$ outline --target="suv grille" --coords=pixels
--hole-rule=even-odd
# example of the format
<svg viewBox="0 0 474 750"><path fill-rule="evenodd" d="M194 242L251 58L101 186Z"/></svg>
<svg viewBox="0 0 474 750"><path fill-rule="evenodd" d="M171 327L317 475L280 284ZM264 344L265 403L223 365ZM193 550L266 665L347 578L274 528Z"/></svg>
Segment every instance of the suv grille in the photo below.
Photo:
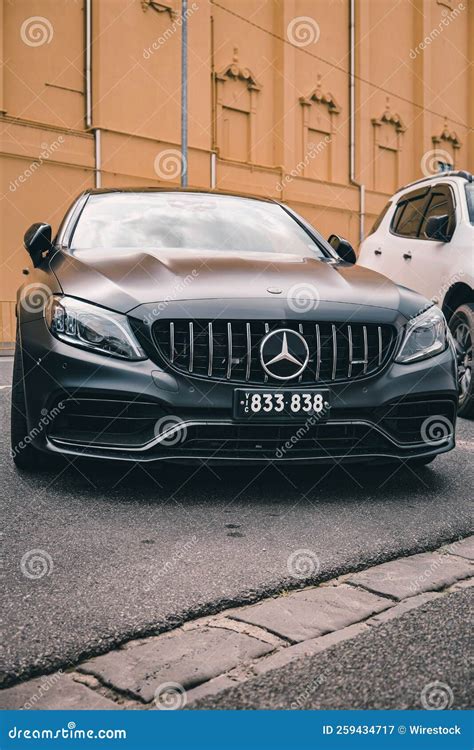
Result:
<svg viewBox="0 0 474 750"><path fill-rule="evenodd" d="M303 383L346 380L373 374L383 367L392 352L395 340L395 332L392 326L371 324L323 323L290 321L196 320L177 319L157 321L152 328L154 342L164 360L179 371L210 379L261 384L268 382L282 384L264 372L260 359L260 343L267 333L282 328L295 330L305 338L310 354L308 365L296 381Z"/></svg>

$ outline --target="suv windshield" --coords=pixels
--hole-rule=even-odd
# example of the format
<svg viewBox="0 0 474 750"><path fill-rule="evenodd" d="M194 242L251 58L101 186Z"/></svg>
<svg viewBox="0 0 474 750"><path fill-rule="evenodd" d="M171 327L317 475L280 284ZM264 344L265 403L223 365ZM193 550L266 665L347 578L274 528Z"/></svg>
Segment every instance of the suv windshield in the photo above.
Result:
<svg viewBox="0 0 474 750"><path fill-rule="evenodd" d="M474 183L469 183L465 185L465 187L467 204L470 223L474 225Z"/></svg>
<svg viewBox="0 0 474 750"><path fill-rule="evenodd" d="M248 198L200 193L134 192L94 194L90 196L82 212L72 237L71 248L75 251L95 248L139 249L178 248L184 250L203 250L237 252L289 253L301 256L325 257L324 252L304 229L278 204Z"/></svg>

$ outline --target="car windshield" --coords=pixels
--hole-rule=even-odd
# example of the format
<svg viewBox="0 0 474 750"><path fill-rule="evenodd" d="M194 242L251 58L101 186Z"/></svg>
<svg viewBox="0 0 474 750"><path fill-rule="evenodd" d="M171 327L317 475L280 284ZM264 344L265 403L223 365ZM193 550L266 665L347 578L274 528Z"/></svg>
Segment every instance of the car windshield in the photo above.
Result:
<svg viewBox="0 0 474 750"><path fill-rule="evenodd" d="M468 183L465 187L467 203L469 218L471 224L474 224L474 183Z"/></svg>
<svg viewBox="0 0 474 750"><path fill-rule="evenodd" d="M141 249L178 248L184 251L212 251L273 253L325 257L325 253L305 230L279 204L248 198L200 193L132 192L95 194L90 196L82 212L72 237L71 248L75 251L97 248L129 249Z"/></svg>

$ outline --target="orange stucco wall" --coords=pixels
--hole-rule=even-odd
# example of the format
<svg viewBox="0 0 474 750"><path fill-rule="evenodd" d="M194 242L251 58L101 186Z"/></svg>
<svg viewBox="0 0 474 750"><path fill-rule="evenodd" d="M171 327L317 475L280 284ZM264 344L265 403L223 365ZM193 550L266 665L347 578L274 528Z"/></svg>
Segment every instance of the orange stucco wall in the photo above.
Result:
<svg viewBox="0 0 474 750"><path fill-rule="evenodd" d="M14 335L13 301L27 257L22 247L23 232L33 221L46 220L56 228L68 205L81 190L95 185L94 129L101 129L101 185L179 185L181 0L162 0L160 13L149 0L92 0L92 128L85 128L85 0L0 0L0 52L3 63L0 73L0 213L0 341L11 341ZM337 232L357 243L359 228L359 191L349 180L349 0L189 0L189 184L194 187L211 187L211 153L216 154L216 188L273 196L291 204L326 234ZM474 78L471 41L474 36L474 0L356 0L356 178L366 186L366 229L398 186L421 176L437 160L474 170Z"/></svg>

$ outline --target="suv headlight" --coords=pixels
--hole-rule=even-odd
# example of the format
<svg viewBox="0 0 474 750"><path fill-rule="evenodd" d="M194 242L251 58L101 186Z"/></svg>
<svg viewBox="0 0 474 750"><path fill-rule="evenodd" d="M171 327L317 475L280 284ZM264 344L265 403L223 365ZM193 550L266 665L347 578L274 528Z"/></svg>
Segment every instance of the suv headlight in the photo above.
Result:
<svg viewBox="0 0 474 750"><path fill-rule="evenodd" d="M146 359L146 355L135 338L126 316L114 312L70 297L59 297L51 296L46 304L44 314L46 322L52 334L59 339L69 344L95 351L99 353L130 360L137 360Z"/></svg>
<svg viewBox="0 0 474 750"><path fill-rule="evenodd" d="M448 344L447 324L443 313L438 307L433 306L408 322L403 341L399 352L395 360L397 363L410 363L431 357L445 350Z"/></svg>

